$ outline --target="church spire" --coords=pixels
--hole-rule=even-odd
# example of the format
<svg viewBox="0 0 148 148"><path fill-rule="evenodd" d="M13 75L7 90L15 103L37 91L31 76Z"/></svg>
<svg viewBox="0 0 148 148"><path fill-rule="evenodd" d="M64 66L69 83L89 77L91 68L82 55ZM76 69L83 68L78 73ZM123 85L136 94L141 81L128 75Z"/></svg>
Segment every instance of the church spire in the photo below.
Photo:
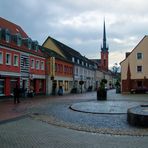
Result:
<svg viewBox="0 0 148 148"><path fill-rule="evenodd" d="M106 44L106 31L105 22L105 18L104 20L103 33L103 47L100 49L103 51L108 51L108 48Z"/></svg>
<svg viewBox="0 0 148 148"><path fill-rule="evenodd" d="M105 20L104 18L103 32L103 46L101 46L101 69L107 71L108 71L108 62L109 60L108 57L109 59L108 54L109 54L108 49L106 42L106 31L105 24Z"/></svg>
<svg viewBox="0 0 148 148"><path fill-rule="evenodd" d="M104 23L103 34L103 42L106 42L106 30L105 25L105 21L104 19Z"/></svg>

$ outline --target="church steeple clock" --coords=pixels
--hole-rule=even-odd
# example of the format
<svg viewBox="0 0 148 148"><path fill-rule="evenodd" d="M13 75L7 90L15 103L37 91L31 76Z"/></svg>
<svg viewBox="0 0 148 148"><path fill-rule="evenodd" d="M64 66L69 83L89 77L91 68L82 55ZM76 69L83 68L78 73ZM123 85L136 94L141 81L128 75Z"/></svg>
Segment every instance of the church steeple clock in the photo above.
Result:
<svg viewBox="0 0 148 148"><path fill-rule="evenodd" d="M107 47L106 40L106 32L105 23L105 19L104 21L103 34L103 46L101 46L101 69L107 71L108 71L108 53L109 55L108 49L110 48Z"/></svg>

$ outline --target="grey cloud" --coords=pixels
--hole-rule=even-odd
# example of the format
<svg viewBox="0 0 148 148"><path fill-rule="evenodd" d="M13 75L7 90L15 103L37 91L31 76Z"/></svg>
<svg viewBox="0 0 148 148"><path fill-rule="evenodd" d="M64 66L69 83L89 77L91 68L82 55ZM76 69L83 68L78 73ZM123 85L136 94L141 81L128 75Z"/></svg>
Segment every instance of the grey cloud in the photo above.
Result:
<svg viewBox="0 0 148 148"><path fill-rule="evenodd" d="M142 0L102 0L50 0L41 0L43 1L35 0L15 0L11 1L9 0L5 0L0 2L0 12L1 16L21 26L28 34L32 39L37 40L42 44L47 36L51 36L61 41L82 53L84 55L90 58L100 58L100 47L102 43L103 22L104 16L106 20L107 40L110 48L110 52L118 52L124 54L127 50L131 50L144 35L148 33L147 29L148 23L148 10L147 12L148 1Z"/></svg>

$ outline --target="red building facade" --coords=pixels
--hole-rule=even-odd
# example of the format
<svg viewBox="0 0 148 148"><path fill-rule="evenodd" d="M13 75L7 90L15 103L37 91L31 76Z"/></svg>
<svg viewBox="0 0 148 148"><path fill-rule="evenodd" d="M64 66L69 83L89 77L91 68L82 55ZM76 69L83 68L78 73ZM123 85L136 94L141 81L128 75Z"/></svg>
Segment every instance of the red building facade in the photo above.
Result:
<svg viewBox="0 0 148 148"><path fill-rule="evenodd" d="M19 83L21 89L27 92L29 92L31 87L33 89L35 94L45 93L46 91L45 70L45 58L42 53L38 45L38 41L32 41L22 29L21 27L0 17L0 97L3 96L8 96L6 97L13 95L13 87L14 89L16 83Z"/></svg>

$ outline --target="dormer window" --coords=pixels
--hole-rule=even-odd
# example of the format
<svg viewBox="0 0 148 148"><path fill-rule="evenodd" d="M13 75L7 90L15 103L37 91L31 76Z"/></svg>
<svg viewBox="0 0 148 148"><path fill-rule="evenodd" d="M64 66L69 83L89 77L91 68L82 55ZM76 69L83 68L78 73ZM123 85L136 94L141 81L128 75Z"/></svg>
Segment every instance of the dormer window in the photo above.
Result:
<svg viewBox="0 0 148 148"><path fill-rule="evenodd" d="M28 49L31 49L31 46L32 42L30 38L28 38L28 44L27 42L28 46Z"/></svg>
<svg viewBox="0 0 148 148"><path fill-rule="evenodd" d="M7 28L5 32L5 36L6 42L8 42L9 44L10 40L10 33L8 29Z"/></svg>
<svg viewBox="0 0 148 148"><path fill-rule="evenodd" d="M32 43L32 49L36 51L38 51L38 43L39 42L35 41L33 42Z"/></svg>
<svg viewBox="0 0 148 148"><path fill-rule="evenodd" d="M32 41L31 38L23 38L22 40L23 42L24 47L25 46L29 49L31 49L32 45Z"/></svg>
<svg viewBox="0 0 148 148"><path fill-rule="evenodd" d="M0 64L3 64L3 53L4 52L0 51Z"/></svg>
<svg viewBox="0 0 148 148"><path fill-rule="evenodd" d="M72 58L72 62L75 62L75 58L73 56Z"/></svg>
<svg viewBox="0 0 148 148"><path fill-rule="evenodd" d="M22 39L20 34L17 34L17 46L21 46L22 42Z"/></svg>
<svg viewBox="0 0 148 148"><path fill-rule="evenodd" d="M82 65L83 67L84 63L82 60Z"/></svg>
<svg viewBox="0 0 148 148"><path fill-rule="evenodd" d="M78 65L80 62L78 58L77 61Z"/></svg>
<svg viewBox="0 0 148 148"><path fill-rule="evenodd" d="M0 41L2 37L2 29L0 27Z"/></svg>

